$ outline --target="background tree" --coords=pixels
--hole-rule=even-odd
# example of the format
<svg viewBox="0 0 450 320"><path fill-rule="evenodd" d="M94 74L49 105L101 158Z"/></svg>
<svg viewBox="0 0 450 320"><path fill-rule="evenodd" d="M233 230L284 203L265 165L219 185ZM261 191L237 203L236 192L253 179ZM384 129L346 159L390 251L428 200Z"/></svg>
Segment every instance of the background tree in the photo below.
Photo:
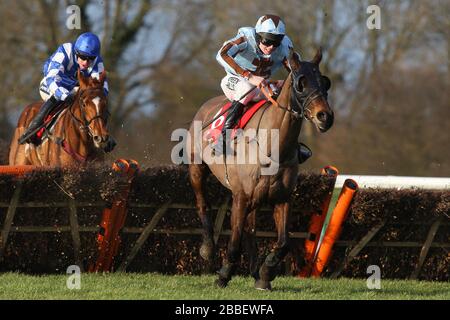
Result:
<svg viewBox="0 0 450 320"><path fill-rule="evenodd" d="M146 166L170 162L170 134L175 128L187 127L201 104L211 97L222 93L219 84L225 72L215 59L215 55L224 41L234 36L240 26L253 26L260 15L274 12L285 19L288 33L303 59L310 59L320 45L325 52L320 70L332 79L330 99L336 114L335 126L325 134L318 133L307 123L300 138L312 147L314 155L302 168L313 170L332 163L344 173L449 176L449 129L448 116L450 72L449 53L449 2L444 0L418 1L414 0L374 1L381 8L381 30L370 30L366 27L367 7L374 3L368 0L304 1L209 1L205 0L75 1L82 11L82 30L68 30L65 26L67 1L41 0L34 2L5 0L0 3L0 15L3 27L0 31L0 53L1 70L0 137L8 141L19 113L27 103L37 99L42 63L62 42L74 40L79 33L89 30L98 33L102 39L102 50L110 84L111 128L119 143L111 159L121 156L133 157ZM281 70L275 77L284 78L287 74Z"/></svg>

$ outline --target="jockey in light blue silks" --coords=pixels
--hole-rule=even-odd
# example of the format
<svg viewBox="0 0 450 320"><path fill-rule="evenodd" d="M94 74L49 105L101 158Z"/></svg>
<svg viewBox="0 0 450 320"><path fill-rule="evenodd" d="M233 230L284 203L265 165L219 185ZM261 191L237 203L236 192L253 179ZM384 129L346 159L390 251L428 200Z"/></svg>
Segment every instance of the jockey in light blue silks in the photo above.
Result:
<svg viewBox="0 0 450 320"><path fill-rule="evenodd" d="M288 60L290 51L294 47L289 37L285 33L285 25L281 18L275 15L267 14L258 19L255 27L244 27L239 29L237 35L224 43L216 56L217 61L224 67L227 74L221 81L221 87L225 95L232 103L230 108L222 130L223 141L225 141L225 131L234 127L242 115L245 105L252 100L258 100L264 97L259 89L260 85L266 85L265 81L269 79L281 66L284 66L289 73L290 71ZM299 156L300 162L305 162L300 158L305 156L309 157L310 150L302 144L307 150L299 148ZM281 88L283 81L277 81L275 90ZM301 156L300 152L307 153Z"/></svg>
<svg viewBox="0 0 450 320"><path fill-rule="evenodd" d="M74 96L78 89L77 71L79 70L86 76L98 79L105 68L100 53L101 44L99 38L93 33L88 32L80 35L74 43L63 43L45 62L42 69L44 76L40 84L39 92L44 102L26 131L19 139L19 143L32 142L31 138L41 125L45 117L57 106L61 103L70 99ZM108 84L106 80L104 82L104 91L107 96L108 93Z"/></svg>

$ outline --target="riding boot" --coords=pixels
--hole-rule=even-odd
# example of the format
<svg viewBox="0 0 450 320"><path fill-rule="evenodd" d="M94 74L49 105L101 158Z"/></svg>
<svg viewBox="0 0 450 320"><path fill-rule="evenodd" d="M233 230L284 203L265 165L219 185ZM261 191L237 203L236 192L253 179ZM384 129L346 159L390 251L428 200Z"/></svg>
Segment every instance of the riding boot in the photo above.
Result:
<svg viewBox="0 0 450 320"><path fill-rule="evenodd" d="M298 158L299 164L301 164L305 162L306 160L312 156L312 153L311 149L304 144L303 143L299 143L298 146Z"/></svg>
<svg viewBox="0 0 450 320"><path fill-rule="evenodd" d="M223 147L222 152L225 152L227 143L226 138L226 134L227 130L234 128L238 121L241 117L242 116L245 105L238 101L233 101L230 107L224 124L222 130L221 134L223 143ZM216 145L217 146L216 151L216 155L218 151L220 154L220 147L219 149L220 141L222 139L219 138Z"/></svg>
<svg viewBox="0 0 450 320"><path fill-rule="evenodd" d="M31 142L31 138L40 128L44 119L55 107L59 105L59 101L52 95L40 108L38 112L35 116L27 129L18 140L19 144L23 144L27 142Z"/></svg>

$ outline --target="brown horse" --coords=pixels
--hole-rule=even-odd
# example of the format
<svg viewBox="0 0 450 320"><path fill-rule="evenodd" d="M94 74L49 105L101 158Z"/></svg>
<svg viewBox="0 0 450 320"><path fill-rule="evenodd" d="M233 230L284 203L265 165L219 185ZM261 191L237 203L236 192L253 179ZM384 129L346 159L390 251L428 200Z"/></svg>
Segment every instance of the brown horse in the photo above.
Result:
<svg viewBox="0 0 450 320"><path fill-rule="evenodd" d="M278 160L274 156L272 149L261 156L256 163L234 163L213 161L205 162L212 150L206 139L196 140L194 125L195 121L210 122L227 100L224 96L215 97L204 104L197 113L189 132L189 147L190 162L189 167L190 178L196 198L196 204L203 229L203 242L199 252L205 260L211 259L214 250L213 229L207 210L208 205L205 196L205 179L211 171L225 187L232 191L231 232L226 258L222 267L218 272L219 277L215 284L224 288L231 279L239 261L241 239L243 235L250 240L245 243L249 252L251 273L255 280L255 288L265 290L271 290L271 282L275 277L276 268L288 252L288 225L291 194L296 184L298 172L298 137L300 133L303 118L313 122L320 132L326 132L333 124L334 114L327 101L327 92L331 84L329 79L320 73L319 66L322 56L320 48L311 62L301 61L296 53L292 52L289 58L291 72L286 79L275 103L268 103L255 114L245 127L244 132L250 129L256 129L256 139L259 145L263 142L262 129L277 129L279 141L271 139L268 144L278 143ZM255 218L257 210L264 202L272 206L278 238L276 245L260 267L256 264ZM278 169L270 174L264 174L263 169L272 164L276 164ZM245 150L250 151L250 142L244 141ZM196 161L200 156L202 161ZM224 152L223 159L227 159Z"/></svg>
<svg viewBox="0 0 450 320"><path fill-rule="evenodd" d="M84 76L78 71L79 88L70 105L61 112L52 128L45 131L41 144L36 145L28 143L22 145L18 144L18 139L28 126L43 102L37 102L27 106L20 116L10 147L9 160L9 165L65 166L75 166L84 165L90 161L102 161L104 157L104 149L111 140L106 126L108 117L107 98L103 90L103 85L106 73L102 73L99 79Z"/></svg>

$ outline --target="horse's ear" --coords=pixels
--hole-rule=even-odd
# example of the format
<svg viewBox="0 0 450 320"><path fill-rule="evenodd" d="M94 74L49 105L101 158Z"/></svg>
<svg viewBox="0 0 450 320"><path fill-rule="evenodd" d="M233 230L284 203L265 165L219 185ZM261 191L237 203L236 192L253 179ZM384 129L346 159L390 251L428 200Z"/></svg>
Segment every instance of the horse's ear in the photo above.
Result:
<svg viewBox="0 0 450 320"><path fill-rule="evenodd" d="M291 71L297 71L300 67L300 57L298 53L296 52L291 48L290 50L289 57L289 65L291 69Z"/></svg>
<svg viewBox="0 0 450 320"><path fill-rule="evenodd" d="M319 65L322 59L322 49L323 48L319 47L314 57L311 62L314 64Z"/></svg>
<svg viewBox="0 0 450 320"><path fill-rule="evenodd" d="M88 88L89 86L89 77L85 77L78 68L77 75L78 81L80 85L80 89Z"/></svg>

